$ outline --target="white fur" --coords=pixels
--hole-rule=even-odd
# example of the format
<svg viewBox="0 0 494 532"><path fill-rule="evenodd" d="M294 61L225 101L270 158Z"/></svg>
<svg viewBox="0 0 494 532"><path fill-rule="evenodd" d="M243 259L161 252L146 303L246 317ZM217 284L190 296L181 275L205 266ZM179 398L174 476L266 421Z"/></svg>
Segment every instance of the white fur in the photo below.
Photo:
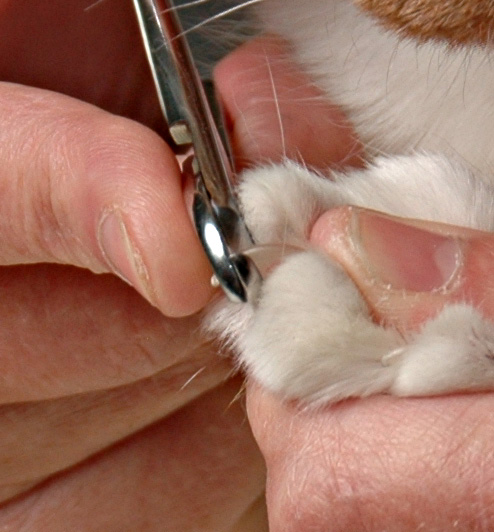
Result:
<svg viewBox="0 0 494 532"><path fill-rule="evenodd" d="M294 244L304 250L289 257L266 278L258 305L235 305L221 301L208 317L208 330L220 333L237 351L240 364L265 386L284 395L319 403L382 392L404 395L423 395L494 388L494 325L465 303L448 306L416 332L405 337L373 322L361 295L340 267L308 246L308 230L317 215L333 206L351 204L402 216L449 223L494 231L494 179L489 172L494 166L494 90L494 70L490 64L488 52L480 49L449 50L440 44L415 45L384 31L346 0L265 0L260 11L268 29L279 33L290 41L296 56L332 100L346 109L371 157L384 152L387 156L374 158L368 168L323 178L292 162L246 172L239 191L246 219L257 243Z"/></svg>
<svg viewBox="0 0 494 532"><path fill-rule="evenodd" d="M489 50L474 46L453 50L445 44L435 43L417 44L384 30L354 6L352 0L265 0L260 7L260 17L268 31L280 34L289 41L298 60L334 102L345 109L371 155L411 153L417 149L458 155L486 174L494 171L494 153L491 140L494 136L494 70Z"/></svg>
<svg viewBox="0 0 494 532"><path fill-rule="evenodd" d="M494 325L468 305L460 304L448 306L418 332L404 339L391 328L386 329L374 323L359 292L341 268L307 245L307 232L315 214L337 205L351 204L422 219L451 222L492 231L494 224L493 189L469 168L444 156L417 155L379 158L367 169L353 172L352 177L337 173L332 180L324 179L292 162L246 173L240 191L247 222L259 244L275 242L302 246L306 249L289 257L266 278L259 303L255 306L221 303L209 316L208 328L223 334L239 354L239 360L255 378L271 389L289 397L296 397L318 403L381 392L389 392L400 395L418 395L444 393L454 390L478 390L494 386Z"/></svg>

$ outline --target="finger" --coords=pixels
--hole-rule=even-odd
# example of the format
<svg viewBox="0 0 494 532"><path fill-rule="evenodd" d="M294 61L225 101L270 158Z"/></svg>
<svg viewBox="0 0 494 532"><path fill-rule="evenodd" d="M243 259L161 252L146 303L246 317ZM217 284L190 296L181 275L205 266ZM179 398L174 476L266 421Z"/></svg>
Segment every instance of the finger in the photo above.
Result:
<svg viewBox="0 0 494 532"><path fill-rule="evenodd" d="M100 454L59 475L0 509L0 529L5 530L20 530L28 523L31 532L79 530L90 531L102 530L157 531L179 532L194 529L211 532L237 530L234 525L264 490L264 469L262 460L250 432L242 405L231 401L238 390L238 382L223 387L205 396L173 415Z"/></svg>
<svg viewBox="0 0 494 532"><path fill-rule="evenodd" d="M117 387L147 378L163 370L173 373L181 368L191 376L202 367L215 367L215 354L200 333L200 315L177 319L168 318L149 304L133 289L112 275L93 275L86 270L45 264L40 265L0 268L0 375L0 404L43 400ZM197 356L201 362L194 366Z"/></svg>
<svg viewBox="0 0 494 532"><path fill-rule="evenodd" d="M77 394L52 400L5 405L1 406L0 427L0 454L2 461L0 472L0 502L11 498L61 471L65 470L153 423L170 415L198 397L223 384L230 374L230 366L218 357L212 361L205 352L199 352L190 357L187 363L177 364L147 379L143 379L128 385L91 393Z"/></svg>
<svg viewBox="0 0 494 532"><path fill-rule="evenodd" d="M175 316L189 314L201 308L210 296L209 277L210 271L192 225L184 200L183 186L174 156L168 148L154 133L139 125L60 95L3 83L0 87L0 115L3 121L0 136L0 163L2 170L0 181L0 264L51 262L76 265L97 273L114 272L133 286L150 302L166 314Z"/></svg>
<svg viewBox="0 0 494 532"><path fill-rule="evenodd" d="M473 304L488 317L494 318L494 298L490 297L494 288L494 266L491 260L494 249L494 236L489 233L450 225L398 218L360 209L344 207L325 212L316 222L311 233L311 242L341 264L357 285L379 320L405 330L416 329L428 318L434 316L446 303L465 302Z"/></svg>
<svg viewBox="0 0 494 532"><path fill-rule="evenodd" d="M494 474L492 451L494 399L491 395L455 396L429 399L398 399L387 396L377 396L361 401L349 401L324 409L301 410L295 405L283 402L256 386L248 396L248 411L253 431L268 465L267 498L270 514L270 529L274 532L303 532L311 530L330 530L335 532L353 530L410 532L424 529L429 531L491 529L494 525Z"/></svg>
<svg viewBox="0 0 494 532"><path fill-rule="evenodd" d="M231 134L234 148L239 158L239 166L288 158L302 161L309 166L324 168L330 165L359 164L361 148L343 112L329 103L323 94L288 56L284 43L275 37L264 37L249 42L224 59L216 69L215 76L231 125Z"/></svg>

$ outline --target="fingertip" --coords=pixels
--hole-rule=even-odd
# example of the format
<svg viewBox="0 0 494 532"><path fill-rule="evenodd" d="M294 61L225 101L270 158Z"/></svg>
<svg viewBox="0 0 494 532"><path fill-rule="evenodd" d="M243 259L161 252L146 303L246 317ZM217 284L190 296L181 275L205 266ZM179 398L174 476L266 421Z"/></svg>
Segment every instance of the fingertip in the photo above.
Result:
<svg viewBox="0 0 494 532"><path fill-rule="evenodd" d="M128 283L166 316L175 318L184 317L195 313L205 306L211 297L213 289L210 282L211 274L210 268L194 234L187 234L186 228L182 227L172 234L154 237L143 229L144 222L139 220L138 216L131 216L124 221L121 211L115 210L104 215L100 224L98 238L103 257L112 272ZM161 240L160 246L155 244L155 237Z"/></svg>
<svg viewBox="0 0 494 532"><path fill-rule="evenodd" d="M215 79L231 125L231 135L235 151L242 167L257 162L276 161L286 157L302 161L309 166L323 168L340 164L360 164L361 148L348 121L341 110L330 104L326 97L290 58L286 43L274 36L265 36L247 43L225 58L215 69Z"/></svg>
<svg viewBox="0 0 494 532"><path fill-rule="evenodd" d="M211 268L203 251L193 234L193 244L189 248L189 253L185 256L179 253L173 264L168 267L166 277L156 282L157 287L156 298L158 308L166 315L173 318L185 317L193 314L204 308L213 296L216 290L211 283L212 273Z"/></svg>
<svg viewBox="0 0 494 532"><path fill-rule="evenodd" d="M272 460L273 455L287 450L281 448L286 440L288 427L296 410L290 402L283 400L283 398L274 394L252 379L249 379L247 383L247 399L246 404L249 421L256 439L266 459ZM273 438L273 434L281 436L278 438Z"/></svg>
<svg viewBox="0 0 494 532"><path fill-rule="evenodd" d="M380 323L393 326L402 331L416 330L428 319L434 316L449 302L461 301L465 296L464 283L461 267L462 246L458 244L458 239L438 229L438 225L444 230L444 224L431 224L418 220L405 220L360 208L346 206L333 209L322 214L316 221L311 231L310 242L333 260L339 263L359 289L375 320Z"/></svg>
<svg viewBox="0 0 494 532"><path fill-rule="evenodd" d="M316 219L311 229L309 239L311 243L324 250L329 254L333 253L336 244L342 244L346 247L345 240L349 239L350 230L350 226L353 216L354 208L350 206L343 206L334 208L324 212Z"/></svg>

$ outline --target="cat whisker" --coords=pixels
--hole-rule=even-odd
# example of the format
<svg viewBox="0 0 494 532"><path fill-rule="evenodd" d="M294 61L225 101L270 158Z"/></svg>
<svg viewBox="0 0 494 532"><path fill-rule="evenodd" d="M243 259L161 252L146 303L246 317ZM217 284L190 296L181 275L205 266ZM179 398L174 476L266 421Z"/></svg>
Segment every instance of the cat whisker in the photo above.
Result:
<svg viewBox="0 0 494 532"><path fill-rule="evenodd" d="M181 386L179 391L182 391L194 380L202 373L205 371L206 367L204 366L198 370L191 376L187 379L185 383Z"/></svg>
<svg viewBox="0 0 494 532"><path fill-rule="evenodd" d="M171 11L178 11L189 8L195 7L197 6L206 4L210 2L210 0L192 0L190 1L182 4L174 5L174 6L167 9L163 10L164 13ZM97 0L100 1L102 0Z"/></svg>
<svg viewBox="0 0 494 532"><path fill-rule="evenodd" d="M283 157L287 156L285 135L281 111L279 103L279 96L277 91L271 66L270 62L268 58L266 58L266 65L268 70L269 78L273 96L273 99L275 106L280 132L280 137Z"/></svg>
<svg viewBox="0 0 494 532"><path fill-rule="evenodd" d="M225 413L227 411L234 406L237 402L242 401L245 396L246 392L246 383L244 382L243 381L239 389L235 395L229 403L225 409Z"/></svg>
<svg viewBox="0 0 494 532"><path fill-rule="evenodd" d="M213 15L190 27L184 30L174 38L178 38L182 36L192 32L214 21L230 15L246 7L257 4L264 0L247 0L240 4L226 9L219 13Z"/></svg>
<svg viewBox="0 0 494 532"><path fill-rule="evenodd" d="M85 12L87 12L98 6L104 2L106 0L95 0L92 2L82 10Z"/></svg>

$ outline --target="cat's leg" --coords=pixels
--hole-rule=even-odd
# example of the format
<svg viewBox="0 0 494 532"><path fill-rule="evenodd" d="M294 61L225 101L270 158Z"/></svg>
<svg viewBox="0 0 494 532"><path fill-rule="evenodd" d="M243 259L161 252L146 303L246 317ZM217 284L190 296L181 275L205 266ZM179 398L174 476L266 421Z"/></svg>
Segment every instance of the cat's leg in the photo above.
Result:
<svg viewBox="0 0 494 532"><path fill-rule="evenodd" d="M308 233L313 222L321 212L339 205L354 205L408 218L414 218L465 226L488 231L494 231L494 190L489 181L472 168L461 161L436 154L417 153L412 155L376 158L367 168L330 173L330 178L321 176L293 162L259 168L245 172L240 188L240 195L246 220L259 243L279 242L285 239L298 241L307 246Z"/></svg>

